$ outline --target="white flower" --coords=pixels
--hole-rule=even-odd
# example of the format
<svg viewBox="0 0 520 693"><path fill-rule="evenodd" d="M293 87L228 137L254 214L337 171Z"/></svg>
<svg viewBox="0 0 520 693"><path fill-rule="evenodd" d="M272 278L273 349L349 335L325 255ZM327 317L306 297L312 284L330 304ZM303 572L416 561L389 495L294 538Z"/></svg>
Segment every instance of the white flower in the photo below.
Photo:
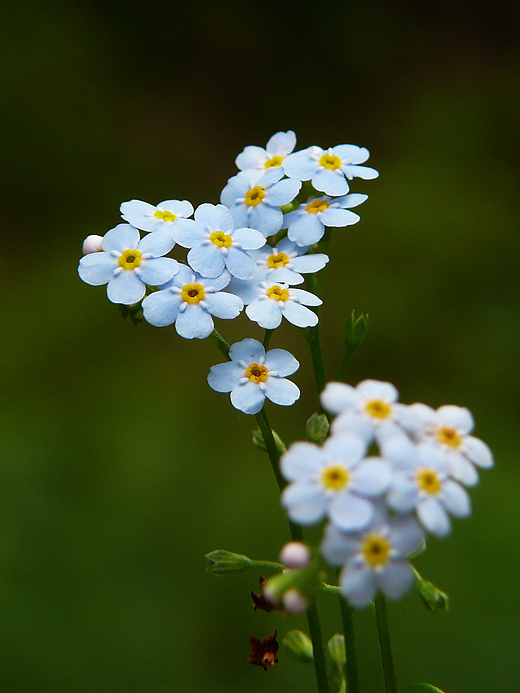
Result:
<svg viewBox="0 0 520 693"><path fill-rule="evenodd" d="M193 213L193 207L189 201L169 200L161 202L156 206L150 204L139 200L132 200L121 204L120 209L122 218L137 228L147 232L154 232L158 231L171 230L173 224L177 219L191 216Z"/></svg>
<svg viewBox="0 0 520 693"><path fill-rule="evenodd" d="M265 149L257 146L246 146L243 150L236 158L235 162L238 169L252 181L259 179L269 168L276 168L282 166L284 160L294 149L296 142L296 137L294 132L290 130L286 132L279 132L273 135L268 141Z"/></svg>
<svg viewBox="0 0 520 693"><path fill-rule="evenodd" d="M406 558L420 547L423 541L423 534L419 525L413 516L388 517L382 509L378 509L375 520L370 526L361 532L345 533L333 524L327 526L321 550L326 560L336 566L344 565L339 582L342 594L355 607L366 607L375 597L378 590L391 599L398 599L411 587L415 579L413 571Z"/></svg>
<svg viewBox="0 0 520 693"><path fill-rule="evenodd" d="M282 474L290 483L282 493L282 503L292 521L302 524L313 524L320 521L327 515L333 523L345 530L357 530L367 526L373 518L374 512L373 499L387 491L391 477L391 469L389 463L382 459L373 457L369 458L365 457L367 447L364 441L356 435L348 433L340 435L332 435L321 448L311 443L303 442L293 444L281 459L280 466Z"/></svg>
<svg viewBox="0 0 520 693"><path fill-rule="evenodd" d="M102 252L92 252L81 258L78 270L80 277L90 285L100 285L107 284L107 294L110 302L128 305L136 303L142 299L146 291L146 285L158 286L167 282L178 272L179 264L175 259L160 257L171 250L174 244L169 232L157 232L140 240L139 230L128 224L120 224L106 233L102 242Z"/></svg>
<svg viewBox="0 0 520 693"><path fill-rule="evenodd" d="M90 235L83 241L82 251L84 255L86 255L95 252L102 252L103 250L102 245L103 237L98 235Z"/></svg>
<svg viewBox="0 0 520 693"><path fill-rule="evenodd" d="M429 532L439 537L444 537L450 532L451 526L449 515L463 518L470 514L471 508L469 496L464 488L450 478L450 470L449 459L443 451L429 443L422 443L414 449L415 454L410 460L408 446L403 457L408 456L407 462L402 469L395 472L387 498L388 505L400 513L408 513L415 510L422 525ZM394 443L394 449L398 446Z"/></svg>
<svg viewBox="0 0 520 693"><path fill-rule="evenodd" d="M391 383L372 380L364 380L355 387L342 383L331 382L327 384L321 395L321 401L324 408L330 412L338 416L333 420L331 429L334 433L342 431L351 431L361 436L369 443L376 438L379 443L393 436L417 430L418 422L408 406L397 402L399 395L398 391Z"/></svg>
<svg viewBox="0 0 520 693"><path fill-rule="evenodd" d="M298 369L300 363L288 352L281 349L272 349L266 353L262 344L254 339L247 338L232 345L229 353L230 361L211 367L208 379L209 386L218 392L231 392L231 405L247 414L255 414L260 411L266 398L278 405L290 406L300 397L300 391L296 385L284 377L293 373Z"/></svg>
<svg viewBox="0 0 520 693"><path fill-rule="evenodd" d="M423 404L418 403L410 406L410 408L422 425L415 436L418 441L428 441L442 449L447 455L450 461L450 469L452 477L467 486L474 486L478 481L478 474L475 466L483 468L491 468L494 463L492 452L484 442L470 434L474 427L474 421L471 413L468 409L453 405L444 405L435 410Z"/></svg>

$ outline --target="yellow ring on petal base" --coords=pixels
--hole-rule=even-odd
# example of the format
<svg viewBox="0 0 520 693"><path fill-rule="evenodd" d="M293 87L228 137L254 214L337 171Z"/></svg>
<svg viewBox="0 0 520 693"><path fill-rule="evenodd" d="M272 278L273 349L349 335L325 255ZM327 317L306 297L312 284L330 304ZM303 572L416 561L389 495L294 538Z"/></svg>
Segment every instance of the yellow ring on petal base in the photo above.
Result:
<svg viewBox="0 0 520 693"><path fill-rule="evenodd" d="M366 562L375 568L385 565L389 559L391 548L390 542L386 538L376 534L366 537L361 546L361 549Z"/></svg>
<svg viewBox="0 0 520 693"><path fill-rule="evenodd" d="M232 244L232 240L231 236L227 235L223 231L217 230L219 231L212 232L209 237L210 241L215 245L219 247L229 248Z"/></svg>
<svg viewBox="0 0 520 693"><path fill-rule="evenodd" d="M186 284L184 285L181 293L181 297L183 301L189 304L197 304L205 299L206 294L204 289L202 285L198 283L193 284Z"/></svg>
<svg viewBox="0 0 520 693"><path fill-rule="evenodd" d="M266 169L274 167L279 167L283 161L283 157L279 156L280 155L275 155L275 156L269 159L265 162L265 167Z"/></svg>
<svg viewBox="0 0 520 693"><path fill-rule="evenodd" d="M427 493L431 495L437 495L441 489L441 483L435 471L429 469L425 469L420 471L417 476L417 481L420 488Z"/></svg>
<svg viewBox="0 0 520 693"><path fill-rule="evenodd" d="M290 259L285 253L281 252L277 254L272 254L268 257L267 262L267 266L270 268L277 269L281 267L285 267L290 261Z"/></svg>
<svg viewBox="0 0 520 693"><path fill-rule="evenodd" d="M153 216L157 219L172 223L176 220L177 216L170 211L157 210L154 214Z"/></svg>
<svg viewBox="0 0 520 693"><path fill-rule="evenodd" d="M118 259L119 266L125 270L133 270L138 267L141 263L142 259L142 253L138 250L134 250L128 249L123 251L121 255Z"/></svg>
<svg viewBox="0 0 520 693"><path fill-rule="evenodd" d="M313 214L317 214L326 210L329 206L329 202L326 200L318 200L313 201L306 205L306 212Z"/></svg>
<svg viewBox="0 0 520 693"><path fill-rule="evenodd" d="M350 476L348 471L340 465L333 465L335 466L330 466L324 469L321 475L321 484L327 489L334 491L339 491L344 488L349 484Z"/></svg>
<svg viewBox="0 0 520 693"><path fill-rule="evenodd" d="M391 406L387 403L379 399L367 401L365 405L365 410L367 414L373 418L383 420L390 417L392 411Z"/></svg>
<svg viewBox="0 0 520 693"><path fill-rule="evenodd" d="M445 426L446 427L441 427L437 430L436 435L437 438L440 443L445 444L451 447L456 448L460 446L462 441L461 437L457 431L454 428Z"/></svg>
<svg viewBox="0 0 520 693"><path fill-rule="evenodd" d="M279 286L276 285L267 289L266 294L269 298L280 302L284 302L290 299L290 295L288 289L283 289Z"/></svg>
<svg viewBox="0 0 520 693"><path fill-rule="evenodd" d="M323 154L318 163L324 168L332 170L336 170L341 167L342 163L338 156L326 153L327 154Z"/></svg>
<svg viewBox="0 0 520 693"><path fill-rule="evenodd" d="M252 363L245 371L245 377L247 378L252 382L256 383L265 382L268 377L268 370L266 366L260 365L256 363Z"/></svg>
<svg viewBox="0 0 520 693"><path fill-rule="evenodd" d="M266 193L264 188L258 185L247 191L245 197L245 201L246 205L251 206L256 206L261 203L265 197Z"/></svg>

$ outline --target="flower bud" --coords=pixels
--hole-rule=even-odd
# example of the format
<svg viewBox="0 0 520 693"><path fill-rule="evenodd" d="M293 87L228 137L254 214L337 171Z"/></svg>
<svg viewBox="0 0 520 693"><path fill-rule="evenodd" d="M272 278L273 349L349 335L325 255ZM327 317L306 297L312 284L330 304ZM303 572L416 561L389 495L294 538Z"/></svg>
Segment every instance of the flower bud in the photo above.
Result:
<svg viewBox="0 0 520 693"><path fill-rule="evenodd" d="M222 550L216 550L205 555L205 558L211 563L206 568L206 572L209 572L218 575L230 572L238 572L243 571L252 566L252 561L246 556Z"/></svg>
<svg viewBox="0 0 520 693"><path fill-rule="evenodd" d="M308 441L319 445L324 441L328 434L330 426L327 416L324 414L313 413L306 423L306 436Z"/></svg>
<svg viewBox="0 0 520 693"><path fill-rule="evenodd" d="M301 542L288 542L282 549L280 555L280 560L287 568L294 569L299 569L307 567L311 558L310 552L307 546Z"/></svg>
<svg viewBox="0 0 520 693"><path fill-rule="evenodd" d="M449 598L447 594L443 592L432 583L421 579L416 580L416 588L425 606L431 611L446 611L449 607Z"/></svg>
<svg viewBox="0 0 520 693"><path fill-rule="evenodd" d="M98 235L90 235L83 241L82 251L84 255L96 252L102 252L102 245L103 237Z"/></svg>
<svg viewBox="0 0 520 693"><path fill-rule="evenodd" d="M295 658L299 661L307 663L312 663L314 660L312 643L309 637L299 630L292 630L287 633L283 641L283 644Z"/></svg>
<svg viewBox="0 0 520 693"><path fill-rule="evenodd" d="M289 589L284 593L283 598L283 605L286 611L292 614L296 614L303 613L308 607L308 600L304 597L295 589Z"/></svg>
<svg viewBox="0 0 520 693"><path fill-rule="evenodd" d="M346 661L346 654L344 636L336 633L329 641L327 645L327 656L331 666L331 673L336 689L341 691L345 689L345 683L344 672Z"/></svg>

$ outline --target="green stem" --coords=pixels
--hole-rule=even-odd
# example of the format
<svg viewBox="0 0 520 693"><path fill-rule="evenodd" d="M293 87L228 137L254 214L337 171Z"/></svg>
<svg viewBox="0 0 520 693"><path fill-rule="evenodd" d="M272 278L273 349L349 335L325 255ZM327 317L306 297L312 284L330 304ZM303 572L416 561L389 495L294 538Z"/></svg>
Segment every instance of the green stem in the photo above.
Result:
<svg viewBox="0 0 520 693"><path fill-rule="evenodd" d="M214 329L210 336L213 341L224 356L229 360L230 360L229 354L230 346L217 331Z"/></svg>
<svg viewBox="0 0 520 693"><path fill-rule="evenodd" d="M319 323L314 327L309 328L306 338L310 349L316 385L319 395L326 385L327 379L321 344Z"/></svg>
<svg viewBox="0 0 520 693"><path fill-rule="evenodd" d="M329 686L325 653L318 610L314 599L306 611L311 641L313 646L314 662L317 684L319 693L329 693Z"/></svg>
<svg viewBox="0 0 520 693"><path fill-rule="evenodd" d="M356 351L357 345L347 345L346 347L345 354L335 376L335 381L343 381L344 376L351 359L355 351Z"/></svg>
<svg viewBox="0 0 520 693"><path fill-rule="evenodd" d="M375 602L376 619L383 667L386 693L398 693L397 685L389 632L386 603L386 598L381 594L377 594Z"/></svg>
<svg viewBox="0 0 520 693"><path fill-rule="evenodd" d="M353 620L354 610L348 603L344 597L340 594L339 598L340 602L340 608L345 642L346 658L346 671L347 689L348 693L359 693L360 689L359 684L359 678L357 662L357 656Z"/></svg>
<svg viewBox="0 0 520 693"><path fill-rule="evenodd" d="M265 350L267 351L274 330L272 329L266 329L263 341L263 345Z"/></svg>

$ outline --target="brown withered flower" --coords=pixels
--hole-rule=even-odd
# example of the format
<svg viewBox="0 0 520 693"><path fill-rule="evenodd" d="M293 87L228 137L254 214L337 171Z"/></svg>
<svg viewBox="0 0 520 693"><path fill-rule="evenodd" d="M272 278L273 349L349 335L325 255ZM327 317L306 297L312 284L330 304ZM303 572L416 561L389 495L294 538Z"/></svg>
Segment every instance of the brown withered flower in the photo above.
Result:
<svg viewBox="0 0 520 693"><path fill-rule="evenodd" d="M274 604L264 595L263 590L263 585L266 581L265 577L260 576L259 580L260 588L260 593L256 594L252 589L251 592L251 596L253 600L254 604L254 610L260 609L265 611L269 613L276 608Z"/></svg>
<svg viewBox="0 0 520 693"><path fill-rule="evenodd" d="M278 662L277 653L279 646L276 640L277 631L275 631L264 639L263 642L253 636L250 637L251 653L247 655L247 659L251 664L260 666L266 671L273 665Z"/></svg>

